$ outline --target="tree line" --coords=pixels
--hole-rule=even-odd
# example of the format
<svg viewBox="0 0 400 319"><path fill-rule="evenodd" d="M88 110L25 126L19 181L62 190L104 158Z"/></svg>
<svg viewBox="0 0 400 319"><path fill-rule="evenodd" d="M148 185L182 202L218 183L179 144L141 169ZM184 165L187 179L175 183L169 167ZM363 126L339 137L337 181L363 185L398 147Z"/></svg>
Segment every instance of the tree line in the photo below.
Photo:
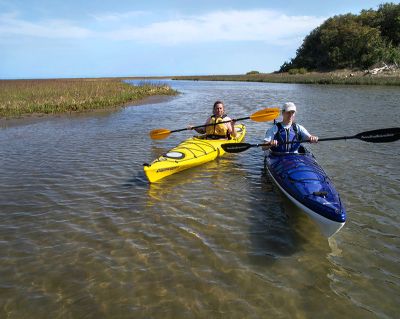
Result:
<svg viewBox="0 0 400 319"><path fill-rule="evenodd" d="M302 44L296 51L296 57L289 62L285 62L280 68L279 72L286 72L292 69L302 69L324 71L347 68L356 69L366 69L378 63L382 62L399 66L400 62L400 4L388 3L380 5L377 10L370 9L361 11L359 15L351 14L338 15L328 19L321 25L306 36Z"/></svg>

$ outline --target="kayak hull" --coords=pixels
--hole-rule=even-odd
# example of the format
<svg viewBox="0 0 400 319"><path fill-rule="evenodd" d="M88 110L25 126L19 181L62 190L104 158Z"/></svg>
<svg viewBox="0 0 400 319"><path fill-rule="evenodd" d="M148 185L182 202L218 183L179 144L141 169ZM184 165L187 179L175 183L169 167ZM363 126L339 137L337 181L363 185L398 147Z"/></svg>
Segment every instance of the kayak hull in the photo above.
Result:
<svg viewBox="0 0 400 319"><path fill-rule="evenodd" d="M149 164L144 164L144 171L148 179L151 183L156 182L166 177L190 168L198 166L211 161L225 154L225 152L220 145L227 143L238 143L244 140L246 132L246 128L243 124L235 125L237 136L231 140L221 139L210 140L205 138L205 136L195 136L184 141Z"/></svg>
<svg viewBox="0 0 400 319"><path fill-rule="evenodd" d="M317 162L313 155L302 146L300 154L286 153L281 153L277 154L271 153L267 155L265 161L266 167L272 179L279 188L293 203L310 217L317 225L324 236L331 237L336 233L344 226L346 219L346 212L338 193L330 179Z"/></svg>

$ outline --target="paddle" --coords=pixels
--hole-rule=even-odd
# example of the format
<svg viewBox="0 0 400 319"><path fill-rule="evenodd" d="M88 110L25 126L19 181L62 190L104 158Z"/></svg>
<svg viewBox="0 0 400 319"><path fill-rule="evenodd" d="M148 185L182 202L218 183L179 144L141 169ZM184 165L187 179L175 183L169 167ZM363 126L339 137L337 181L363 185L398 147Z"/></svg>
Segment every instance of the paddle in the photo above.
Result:
<svg viewBox="0 0 400 319"><path fill-rule="evenodd" d="M363 132L352 136L335 137L318 139L318 142L324 141L341 140L354 139L358 139L366 142L377 143L381 143L392 142L396 141L400 139L400 128L388 128L384 129L381 129ZM221 146L226 152L233 153L237 153L245 151L250 148L254 147L258 147L267 146L267 144L260 144L238 143L228 143ZM282 144L291 144L296 142L286 142ZM308 141L302 141L307 143Z"/></svg>
<svg viewBox="0 0 400 319"><path fill-rule="evenodd" d="M248 117L235 119L233 120L238 121L250 119L256 122L261 122L270 121L275 119L279 116L280 112L280 108L265 108L254 113ZM186 128L174 130L170 130L162 128L158 129L152 130L149 134L152 139L164 139L172 133L184 131L207 126L216 125L214 124L203 125L195 126L191 128ZM218 123L226 123L232 121L223 121Z"/></svg>

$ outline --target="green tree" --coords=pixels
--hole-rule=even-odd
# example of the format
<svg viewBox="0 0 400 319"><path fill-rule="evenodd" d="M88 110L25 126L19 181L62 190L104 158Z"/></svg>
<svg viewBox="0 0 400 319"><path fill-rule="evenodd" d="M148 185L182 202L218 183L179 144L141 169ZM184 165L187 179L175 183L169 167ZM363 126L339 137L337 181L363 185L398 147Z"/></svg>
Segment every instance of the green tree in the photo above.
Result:
<svg viewBox="0 0 400 319"><path fill-rule="evenodd" d="M400 4L387 3L380 5L377 11L371 9L361 11L360 15L348 14L335 16L326 20L322 25L313 30L310 34L306 36L302 44L296 52L296 57L289 62L286 62L281 66L280 71L302 68L322 70L342 68L367 68L378 62L400 63Z"/></svg>
<svg viewBox="0 0 400 319"><path fill-rule="evenodd" d="M377 12L378 14L379 24L382 36L386 41L390 42L395 46L400 46L400 4L387 3L385 4L381 4Z"/></svg>

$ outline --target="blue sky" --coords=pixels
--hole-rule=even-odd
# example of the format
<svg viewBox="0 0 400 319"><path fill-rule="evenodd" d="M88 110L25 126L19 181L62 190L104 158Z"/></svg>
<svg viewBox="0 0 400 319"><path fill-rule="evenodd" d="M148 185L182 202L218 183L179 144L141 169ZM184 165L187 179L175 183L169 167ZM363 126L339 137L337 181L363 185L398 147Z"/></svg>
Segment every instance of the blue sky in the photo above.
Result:
<svg viewBox="0 0 400 319"><path fill-rule="evenodd" d="M226 74L241 74L253 70L268 72L278 70L283 63L294 57L305 36L326 19L335 15L350 13L358 14L362 9L376 8L385 1L362 0L358 1L340 0L331 1L313 0L296 1L288 0L271 1L183 0L166 1L146 0L67 0L0 0L0 78L31 78L149 76Z"/></svg>

